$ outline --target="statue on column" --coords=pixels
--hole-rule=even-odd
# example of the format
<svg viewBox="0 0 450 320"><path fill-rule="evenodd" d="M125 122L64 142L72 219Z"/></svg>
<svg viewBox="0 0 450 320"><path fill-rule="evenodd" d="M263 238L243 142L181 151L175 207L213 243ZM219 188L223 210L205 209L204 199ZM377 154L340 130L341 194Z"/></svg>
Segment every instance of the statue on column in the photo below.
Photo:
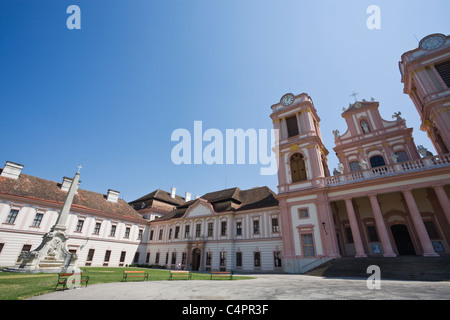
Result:
<svg viewBox="0 0 450 320"><path fill-rule="evenodd" d="M44 235L41 244L35 250L28 252L22 252L17 259L15 268L9 271L37 273L36 272L58 273L62 272L77 273L81 272L75 264L77 258L77 254L71 254L66 248L66 242L68 238L66 234L66 221L76 192L78 188L80 174L79 169L73 180L62 208L55 225L51 228L49 232Z"/></svg>

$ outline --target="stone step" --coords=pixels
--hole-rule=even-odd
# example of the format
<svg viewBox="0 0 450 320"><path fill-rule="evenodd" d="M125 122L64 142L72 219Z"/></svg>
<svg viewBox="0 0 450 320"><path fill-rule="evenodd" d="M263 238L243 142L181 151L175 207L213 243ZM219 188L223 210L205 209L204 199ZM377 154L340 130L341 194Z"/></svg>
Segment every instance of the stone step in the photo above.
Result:
<svg viewBox="0 0 450 320"><path fill-rule="evenodd" d="M450 256L433 257L407 256L409 257L385 258L343 258L332 260L321 265L306 273L306 275L326 277L361 277L366 278L370 275L367 272L368 265L377 265L380 269L382 279L403 280L432 281L450 281Z"/></svg>

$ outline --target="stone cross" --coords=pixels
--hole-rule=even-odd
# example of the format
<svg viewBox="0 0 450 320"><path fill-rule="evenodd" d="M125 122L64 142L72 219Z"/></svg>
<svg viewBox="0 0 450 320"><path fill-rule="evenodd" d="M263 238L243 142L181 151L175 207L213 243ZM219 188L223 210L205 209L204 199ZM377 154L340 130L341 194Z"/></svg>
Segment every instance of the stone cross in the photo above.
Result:
<svg viewBox="0 0 450 320"><path fill-rule="evenodd" d="M353 96L355 99L355 103L357 101L356 96L360 93L355 92L354 90L350 96Z"/></svg>

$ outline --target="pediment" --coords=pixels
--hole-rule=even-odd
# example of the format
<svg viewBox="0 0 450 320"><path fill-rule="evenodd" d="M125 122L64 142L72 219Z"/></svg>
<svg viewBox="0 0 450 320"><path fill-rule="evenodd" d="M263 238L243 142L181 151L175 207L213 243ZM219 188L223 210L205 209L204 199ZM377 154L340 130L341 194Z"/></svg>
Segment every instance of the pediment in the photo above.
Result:
<svg viewBox="0 0 450 320"><path fill-rule="evenodd" d="M205 200L201 198L199 198L187 209L185 214L184 217L185 218L202 217L211 215L215 213L213 208L212 205Z"/></svg>

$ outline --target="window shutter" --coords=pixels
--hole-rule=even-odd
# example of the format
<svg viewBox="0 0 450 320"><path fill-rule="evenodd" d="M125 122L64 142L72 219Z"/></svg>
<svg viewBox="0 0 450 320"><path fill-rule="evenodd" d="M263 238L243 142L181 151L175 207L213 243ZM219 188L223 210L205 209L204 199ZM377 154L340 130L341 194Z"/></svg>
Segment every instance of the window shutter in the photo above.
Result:
<svg viewBox="0 0 450 320"><path fill-rule="evenodd" d="M443 80L445 82L446 86L450 88L450 61L448 61L446 62L441 64L435 65L435 67L437 71Z"/></svg>
<svg viewBox="0 0 450 320"><path fill-rule="evenodd" d="M290 137L295 136L299 134L298 126L297 124L297 120L296 116L292 116L294 117L287 118L286 121L287 129L289 138Z"/></svg>

